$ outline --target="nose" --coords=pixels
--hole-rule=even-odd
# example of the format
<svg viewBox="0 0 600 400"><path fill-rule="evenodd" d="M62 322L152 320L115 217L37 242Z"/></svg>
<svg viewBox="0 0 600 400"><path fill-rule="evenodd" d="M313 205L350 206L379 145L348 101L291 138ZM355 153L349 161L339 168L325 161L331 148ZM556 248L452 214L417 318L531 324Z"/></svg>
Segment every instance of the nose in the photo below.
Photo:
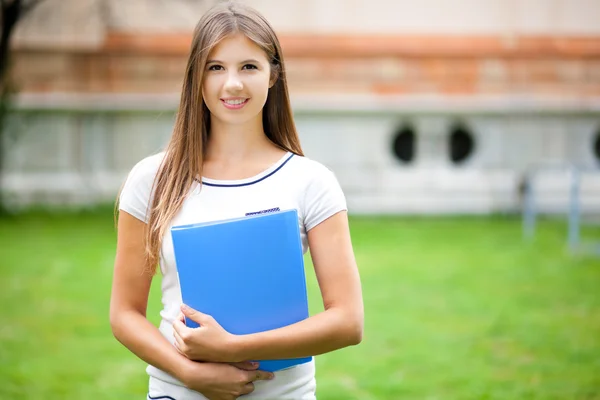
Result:
<svg viewBox="0 0 600 400"><path fill-rule="evenodd" d="M231 92L235 92L239 91L243 89L243 84L237 72L232 72L227 75L227 80L225 83L225 90Z"/></svg>

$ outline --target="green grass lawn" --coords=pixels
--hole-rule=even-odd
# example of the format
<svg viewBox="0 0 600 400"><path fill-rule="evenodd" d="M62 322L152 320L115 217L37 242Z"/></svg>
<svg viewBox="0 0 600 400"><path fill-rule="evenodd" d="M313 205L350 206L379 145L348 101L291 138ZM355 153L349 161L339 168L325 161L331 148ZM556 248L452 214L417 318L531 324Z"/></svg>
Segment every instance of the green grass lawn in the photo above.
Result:
<svg viewBox="0 0 600 400"><path fill-rule="evenodd" d="M361 272L365 301L366 321L364 341L358 346L317 357L318 394L320 400L379 399L600 399L600 258L569 255L565 250L565 227L563 222L543 221L534 243L522 243L518 218L352 218L351 225L355 250ZM47 215L36 212L0 221L0 321L0 399L143 399L146 391L145 365L113 339L107 319L116 235L110 211L79 214ZM312 313L322 310L313 272L308 265L309 290ZM150 308L151 319L157 323L160 303L158 285L154 285ZM589 229L585 235L600 240L600 229Z"/></svg>

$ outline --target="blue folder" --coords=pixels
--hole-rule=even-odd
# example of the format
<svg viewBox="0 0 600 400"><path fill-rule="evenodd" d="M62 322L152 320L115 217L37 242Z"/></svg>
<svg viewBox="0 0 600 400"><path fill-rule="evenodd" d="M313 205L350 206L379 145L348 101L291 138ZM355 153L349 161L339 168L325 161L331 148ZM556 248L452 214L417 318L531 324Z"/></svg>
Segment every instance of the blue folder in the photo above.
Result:
<svg viewBox="0 0 600 400"><path fill-rule="evenodd" d="M228 332L240 335L265 331L289 325L309 318L303 257L296 209L262 214L233 219L173 227L171 231L183 302L193 308L210 315ZM312 357L294 359L260 360L260 370L273 372L311 361ZM198 327L197 323L186 318L186 326Z"/></svg>

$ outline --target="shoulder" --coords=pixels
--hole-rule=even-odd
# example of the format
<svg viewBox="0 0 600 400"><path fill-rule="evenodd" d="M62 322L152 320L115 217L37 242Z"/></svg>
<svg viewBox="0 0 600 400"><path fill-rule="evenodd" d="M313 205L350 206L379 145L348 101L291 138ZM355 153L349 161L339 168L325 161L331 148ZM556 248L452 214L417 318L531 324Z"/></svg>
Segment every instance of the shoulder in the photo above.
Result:
<svg viewBox="0 0 600 400"><path fill-rule="evenodd" d="M331 169L319 162L305 156L294 155L290 160L290 168L292 172L302 178L308 184L316 180L320 180L325 176L334 175Z"/></svg>
<svg viewBox="0 0 600 400"><path fill-rule="evenodd" d="M324 164L308 157L296 155L289 161L293 163L291 168L298 182L304 191L309 194L316 190L340 190L338 180L333 170Z"/></svg>
<svg viewBox="0 0 600 400"><path fill-rule="evenodd" d="M149 180L153 181L164 158L166 152L161 152L156 154L149 156L137 162L131 170L129 174L129 178L134 177L141 180Z"/></svg>
<svg viewBox="0 0 600 400"><path fill-rule="evenodd" d="M143 221L147 223L147 214L148 206L151 202L152 194L152 189L156 175L164 157L165 153L163 152L145 158L136 163L129 173L120 193L119 200L119 208L125 211Z"/></svg>
<svg viewBox="0 0 600 400"><path fill-rule="evenodd" d="M298 156L294 156L290 161L295 174L300 177L302 197L300 204L306 231L310 230L326 219L338 212L347 209L345 197L343 192L333 171L323 164L307 157Z"/></svg>
<svg viewBox="0 0 600 400"><path fill-rule="evenodd" d="M131 189L138 190L139 189L149 191L152 186L156 176L166 153L162 152L147 157L137 162L130 171L125 182L124 189L133 190Z"/></svg>

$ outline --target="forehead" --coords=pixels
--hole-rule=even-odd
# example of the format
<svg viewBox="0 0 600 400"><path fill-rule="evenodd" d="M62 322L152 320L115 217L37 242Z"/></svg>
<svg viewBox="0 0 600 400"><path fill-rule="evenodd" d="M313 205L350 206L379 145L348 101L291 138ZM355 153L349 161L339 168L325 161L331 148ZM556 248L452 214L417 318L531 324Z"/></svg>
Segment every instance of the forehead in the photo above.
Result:
<svg viewBox="0 0 600 400"><path fill-rule="evenodd" d="M208 59L224 61L231 61L251 59L255 59L260 61L267 60L267 54L257 44L241 33L239 33L228 36L223 39L210 51Z"/></svg>

